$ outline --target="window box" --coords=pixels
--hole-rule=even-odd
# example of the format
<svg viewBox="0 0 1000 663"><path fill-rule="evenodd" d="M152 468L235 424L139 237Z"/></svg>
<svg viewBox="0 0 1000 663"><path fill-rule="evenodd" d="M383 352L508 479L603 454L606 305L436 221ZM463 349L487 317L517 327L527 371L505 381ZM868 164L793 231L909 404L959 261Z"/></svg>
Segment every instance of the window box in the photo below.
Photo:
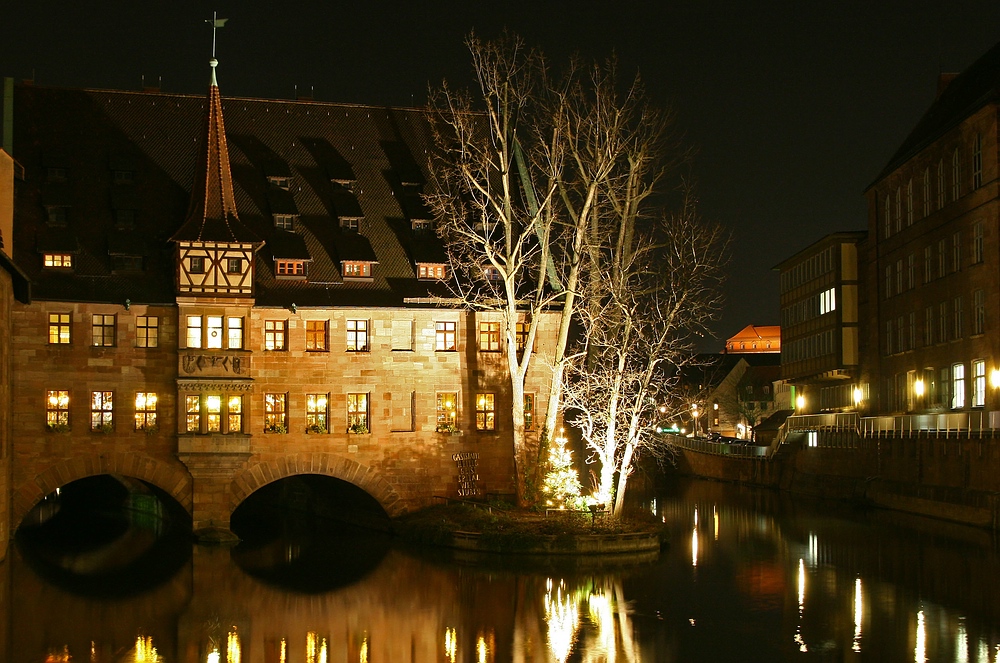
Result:
<svg viewBox="0 0 1000 663"><path fill-rule="evenodd" d="M71 429L69 425L65 423L50 423L46 425L46 430L53 433L64 434L69 433Z"/></svg>
<svg viewBox="0 0 1000 663"><path fill-rule="evenodd" d="M264 431L265 433L282 434L286 434L287 430L286 426L282 424L272 424L265 427Z"/></svg>
<svg viewBox="0 0 1000 663"><path fill-rule="evenodd" d="M325 426L318 424L312 424L314 425L307 426L305 430L306 434L327 434L328 432Z"/></svg>
<svg viewBox="0 0 1000 663"><path fill-rule="evenodd" d="M366 435L370 434L368 427L362 423L354 423L348 427L347 431L349 434L362 435Z"/></svg>
<svg viewBox="0 0 1000 663"><path fill-rule="evenodd" d="M104 423L91 428L92 432L97 433L106 434L110 434L114 432L114 428L112 423Z"/></svg>
<svg viewBox="0 0 1000 663"><path fill-rule="evenodd" d="M463 433L455 425L451 424L442 424L437 426L436 432L440 433L454 435L459 436Z"/></svg>

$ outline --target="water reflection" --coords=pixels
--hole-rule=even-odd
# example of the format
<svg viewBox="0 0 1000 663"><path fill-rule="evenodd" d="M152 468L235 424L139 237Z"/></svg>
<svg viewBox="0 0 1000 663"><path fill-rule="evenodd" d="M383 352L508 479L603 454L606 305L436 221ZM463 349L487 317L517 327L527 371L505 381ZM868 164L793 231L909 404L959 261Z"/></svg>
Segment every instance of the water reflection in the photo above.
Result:
<svg viewBox="0 0 1000 663"><path fill-rule="evenodd" d="M783 661L800 660L999 662L1000 658L1000 561L989 534L915 519L902 526L896 514L837 512L828 505L811 506L778 495L721 485L692 483L656 496L655 508L676 542L655 561L614 570L580 565L591 560L538 561L513 567L502 557L470 561L441 552L426 558L392 548L386 538L365 539L341 526L289 528L236 549L189 547L184 562L166 577L150 561L147 571L160 579L137 595L55 582L30 546L18 545L11 552L0 580L8 629L0 627L0 659L15 661L206 663L406 663L611 663L667 663L695 660ZM128 565L88 566L109 583ZM154 549L143 545L142 559Z"/></svg>

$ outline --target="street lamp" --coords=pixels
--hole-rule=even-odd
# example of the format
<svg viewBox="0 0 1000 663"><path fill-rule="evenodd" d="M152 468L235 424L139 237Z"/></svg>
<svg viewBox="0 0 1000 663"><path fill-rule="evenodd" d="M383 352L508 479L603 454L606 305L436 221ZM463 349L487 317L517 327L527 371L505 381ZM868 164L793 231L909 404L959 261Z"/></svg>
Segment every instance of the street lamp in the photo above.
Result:
<svg viewBox="0 0 1000 663"><path fill-rule="evenodd" d="M694 422L693 429L694 436L697 437L699 432L698 419L700 413L699 412L697 403L692 404L692 410L691 410Z"/></svg>
<svg viewBox="0 0 1000 663"><path fill-rule="evenodd" d="M797 396L795 401L796 409L802 411L805 407L806 401L804 395L800 395Z"/></svg>

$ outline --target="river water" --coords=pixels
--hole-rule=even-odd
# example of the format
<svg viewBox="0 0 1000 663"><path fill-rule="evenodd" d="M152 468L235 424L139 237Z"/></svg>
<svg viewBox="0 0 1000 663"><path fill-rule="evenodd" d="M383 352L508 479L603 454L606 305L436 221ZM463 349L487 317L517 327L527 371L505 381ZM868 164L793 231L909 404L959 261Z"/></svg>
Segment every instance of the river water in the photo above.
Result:
<svg viewBox="0 0 1000 663"><path fill-rule="evenodd" d="M80 531L57 539L22 534L2 565L3 619L0 634L5 660L32 662L348 663L782 661L909 661L1000 662L1000 556L997 541L987 532L885 512L851 510L838 504L807 502L782 494L717 483L681 482L641 501L669 527L671 544L655 559L625 559L610 567L595 559L532 560L515 557L463 558L446 551L415 553L394 549L387 537L311 523L282 525L282 530L229 549L189 545L145 510L117 528L88 522L79 528L92 533L105 529L102 545L87 545Z"/></svg>

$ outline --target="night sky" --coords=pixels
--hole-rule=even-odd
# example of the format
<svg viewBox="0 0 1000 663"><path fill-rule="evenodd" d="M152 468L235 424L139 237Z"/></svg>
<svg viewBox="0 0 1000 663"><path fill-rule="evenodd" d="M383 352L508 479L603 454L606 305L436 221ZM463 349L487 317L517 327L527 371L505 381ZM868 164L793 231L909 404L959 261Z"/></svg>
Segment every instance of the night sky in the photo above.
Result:
<svg viewBox="0 0 1000 663"><path fill-rule="evenodd" d="M35 79L37 85L138 90L144 74L147 85L161 78L164 92L205 93L212 31L203 21L215 10L230 21L218 34L219 81L223 96L287 98L310 91L321 101L423 106L429 83L467 84L471 63L462 41L471 29L488 39L506 27L544 51L557 66L574 52L593 60L616 52L624 75L639 71L653 100L672 107L688 144L696 151L691 169L698 181L702 215L732 228L735 243L724 313L716 328L722 340L747 324L778 324L778 290L773 266L829 232L865 228L863 192L932 101L939 72L961 71L1000 39L1000 3L986 0L813 2L809 1L725 2L498 0L491 2L216 2L215 6L194 2L9 2L0 12L0 75ZM704 349L721 350L721 341L707 343Z"/></svg>

